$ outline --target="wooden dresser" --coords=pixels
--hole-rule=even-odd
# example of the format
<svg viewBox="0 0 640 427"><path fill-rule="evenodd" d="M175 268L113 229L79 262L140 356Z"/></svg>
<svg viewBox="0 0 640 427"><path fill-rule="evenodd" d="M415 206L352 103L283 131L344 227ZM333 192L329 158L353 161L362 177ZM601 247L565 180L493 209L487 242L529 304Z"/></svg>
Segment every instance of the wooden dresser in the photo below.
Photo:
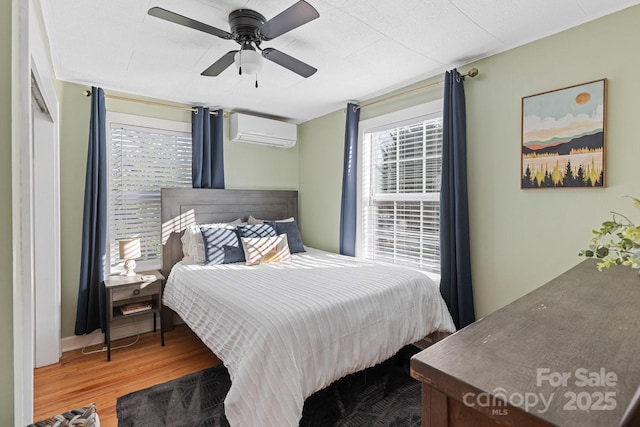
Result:
<svg viewBox="0 0 640 427"><path fill-rule="evenodd" d="M527 295L415 355L411 362L412 377L422 381L422 426L527 426L548 425L586 427L618 426L640 383L640 278L637 271L622 267L598 272L594 260L589 259Z"/></svg>

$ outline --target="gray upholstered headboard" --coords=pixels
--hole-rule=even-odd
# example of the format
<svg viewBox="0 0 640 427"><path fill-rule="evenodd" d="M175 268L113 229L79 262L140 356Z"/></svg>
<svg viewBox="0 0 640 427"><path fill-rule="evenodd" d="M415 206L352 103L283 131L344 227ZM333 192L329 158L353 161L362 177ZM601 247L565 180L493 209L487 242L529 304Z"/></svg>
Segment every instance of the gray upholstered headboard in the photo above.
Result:
<svg viewBox="0 0 640 427"><path fill-rule="evenodd" d="M162 189L162 207L161 212L162 234L162 271L166 278L172 267L183 258L181 237L187 225L208 223L227 222L241 217L245 222L250 215L260 219L281 219L292 217L298 220L298 191L264 190L238 190L173 188L171 189Z"/></svg>

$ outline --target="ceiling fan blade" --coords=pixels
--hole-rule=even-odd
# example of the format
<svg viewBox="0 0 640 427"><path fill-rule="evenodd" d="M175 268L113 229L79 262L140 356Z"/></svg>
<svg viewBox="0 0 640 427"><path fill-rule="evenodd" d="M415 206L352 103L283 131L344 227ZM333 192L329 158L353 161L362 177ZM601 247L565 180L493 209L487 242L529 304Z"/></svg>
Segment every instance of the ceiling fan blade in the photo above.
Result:
<svg viewBox="0 0 640 427"><path fill-rule="evenodd" d="M279 14L263 24L260 30L265 40L270 40L275 38L304 24L309 22L319 17L319 14L316 9L304 0L300 0Z"/></svg>
<svg viewBox="0 0 640 427"><path fill-rule="evenodd" d="M299 60L273 48L267 48L262 51L262 56L265 58L306 78L314 74L317 70L317 69Z"/></svg>
<svg viewBox="0 0 640 427"><path fill-rule="evenodd" d="M155 17L171 22L191 28L225 39L233 39L233 35L223 30L217 28L192 19L159 7L153 7L148 10L148 14Z"/></svg>
<svg viewBox="0 0 640 427"><path fill-rule="evenodd" d="M234 61L234 57L238 50L234 50L228 52L225 54L209 67L200 74L203 76L217 76L231 65Z"/></svg>

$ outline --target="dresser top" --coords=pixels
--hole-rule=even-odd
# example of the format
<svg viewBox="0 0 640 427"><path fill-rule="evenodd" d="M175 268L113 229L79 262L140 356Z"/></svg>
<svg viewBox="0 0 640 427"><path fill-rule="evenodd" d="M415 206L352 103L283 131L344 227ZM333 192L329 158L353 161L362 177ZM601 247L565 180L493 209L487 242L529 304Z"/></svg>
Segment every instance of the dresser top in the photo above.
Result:
<svg viewBox="0 0 640 427"><path fill-rule="evenodd" d="M501 396L513 406L521 408L541 419L559 426L617 426L640 384L640 278L637 271L624 267L616 267L601 272L597 270L595 260L588 259L543 286L419 353L412 360L412 374L446 394L461 393L457 398L466 398L465 404L482 406L486 403L480 393L488 392L493 396Z"/></svg>

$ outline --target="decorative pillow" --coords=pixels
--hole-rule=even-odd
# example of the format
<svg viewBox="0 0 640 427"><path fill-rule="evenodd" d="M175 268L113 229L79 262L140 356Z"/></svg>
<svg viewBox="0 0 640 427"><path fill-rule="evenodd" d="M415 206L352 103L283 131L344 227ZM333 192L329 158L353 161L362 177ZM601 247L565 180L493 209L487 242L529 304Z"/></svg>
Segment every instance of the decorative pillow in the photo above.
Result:
<svg viewBox="0 0 640 427"><path fill-rule="evenodd" d="M265 223L266 222L271 222L271 220L266 220L254 218L253 216L249 216L247 223L252 225ZM294 217L291 217L286 219L280 220L275 220L278 222L287 222L294 221Z"/></svg>
<svg viewBox="0 0 640 427"><path fill-rule="evenodd" d="M289 247L291 253L307 252L304 247L299 229L296 222L292 217L291 221L279 221L269 222L275 229L278 235L286 233Z"/></svg>
<svg viewBox="0 0 640 427"><path fill-rule="evenodd" d="M203 241L204 253L205 257L204 261L206 265L224 264L244 261L244 254L237 235L236 230L228 226L220 227L210 227L200 226Z"/></svg>
<svg viewBox="0 0 640 427"><path fill-rule="evenodd" d="M289 260L291 256L287 242L287 234L280 234L282 235L270 237L250 238L242 237L241 239L244 250L246 261L246 265L251 265L264 264L284 261Z"/></svg>
<svg viewBox="0 0 640 427"><path fill-rule="evenodd" d="M277 236L275 228L271 225L267 223L263 223L261 224L239 225L237 228L240 237L256 238L259 237L273 237Z"/></svg>
<svg viewBox="0 0 640 427"><path fill-rule="evenodd" d="M191 257L196 263L202 263L205 261L204 246L200 227L224 227L224 226L232 228L241 223L241 219L239 218L228 223L221 223L201 224L191 225L187 226L181 239L183 254L186 257Z"/></svg>

